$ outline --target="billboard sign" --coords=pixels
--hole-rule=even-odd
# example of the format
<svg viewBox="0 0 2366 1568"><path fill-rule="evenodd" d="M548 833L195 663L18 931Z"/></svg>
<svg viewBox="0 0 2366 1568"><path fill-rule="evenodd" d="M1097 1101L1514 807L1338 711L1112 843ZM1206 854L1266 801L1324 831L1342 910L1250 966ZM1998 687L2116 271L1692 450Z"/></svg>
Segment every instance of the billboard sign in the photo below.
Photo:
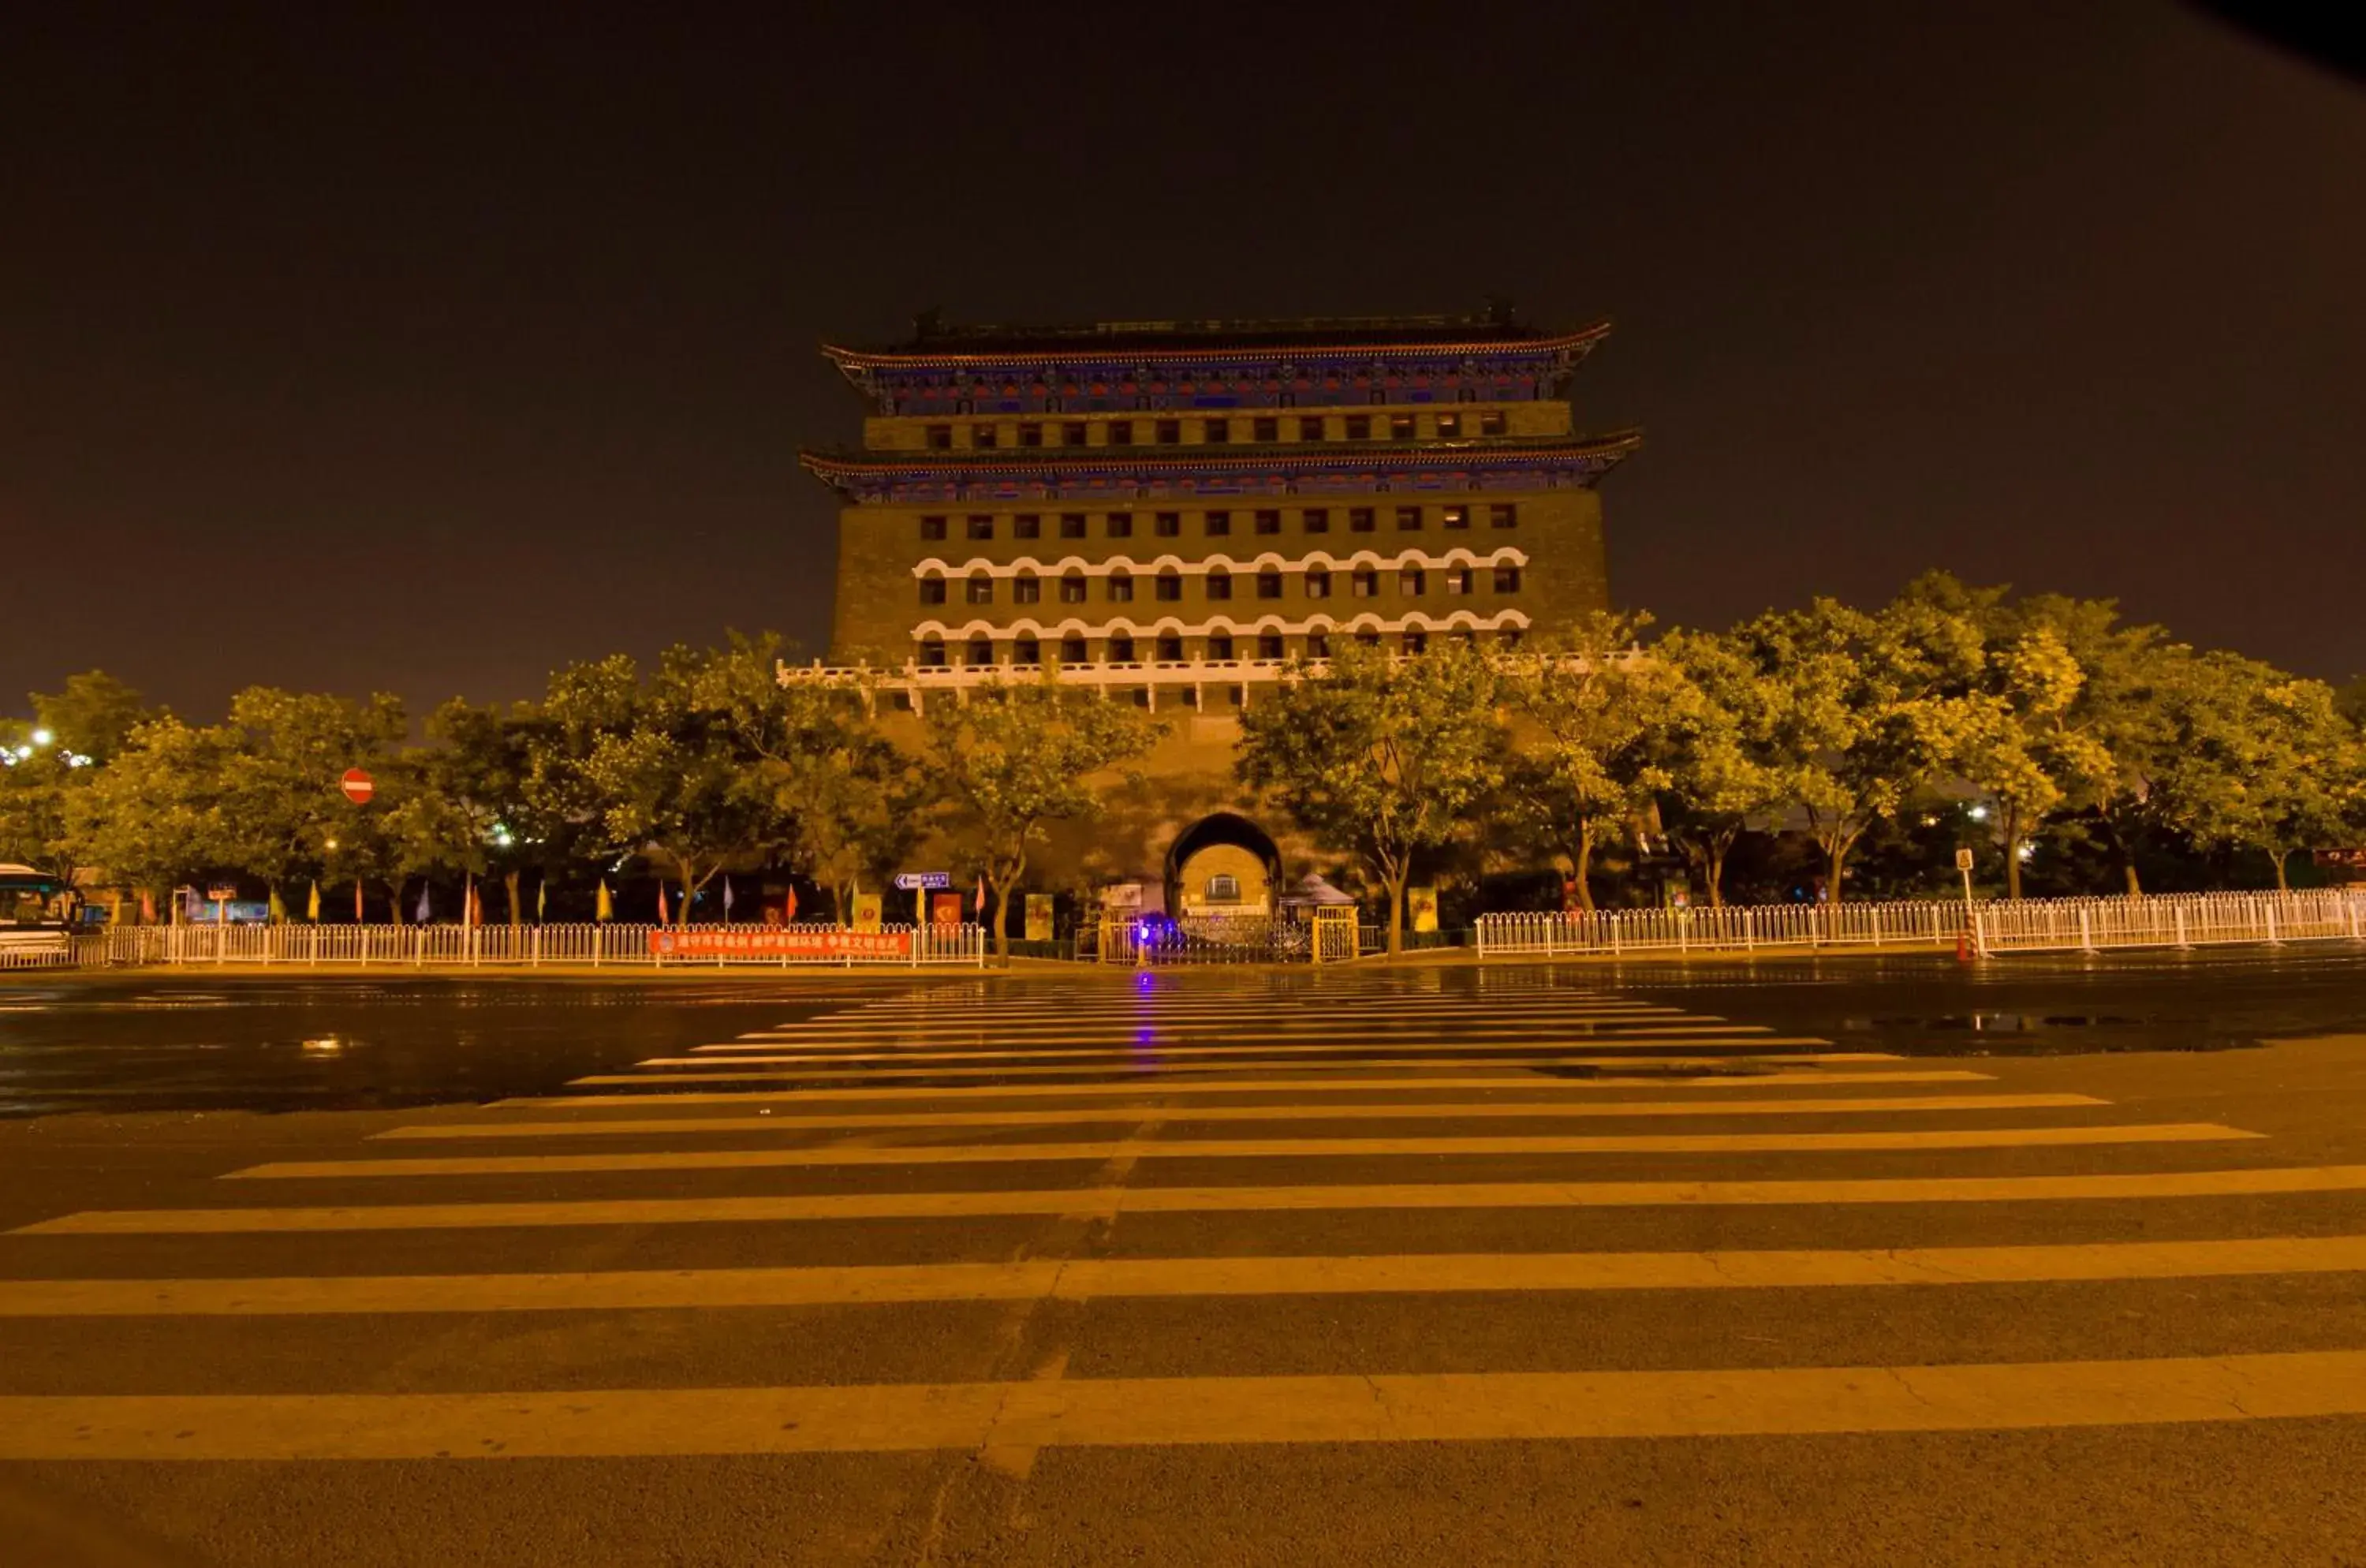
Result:
<svg viewBox="0 0 2366 1568"><path fill-rule="evenodd" d="M270 905L265 899L254 901L203 899L192 897L186 902L186 919L191 923L207 924L266 924L270 918Z"/></svg>

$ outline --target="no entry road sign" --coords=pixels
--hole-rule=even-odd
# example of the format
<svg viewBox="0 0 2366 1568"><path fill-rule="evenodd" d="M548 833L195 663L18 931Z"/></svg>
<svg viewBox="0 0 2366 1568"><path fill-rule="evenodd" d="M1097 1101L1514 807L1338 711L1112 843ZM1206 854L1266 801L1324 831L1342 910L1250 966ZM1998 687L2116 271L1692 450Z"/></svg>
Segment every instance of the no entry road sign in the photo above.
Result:
<svg viewBox="0 0 2366 1568"><path fill-rule="evenodd" d="M349 800L357 805L369 803L374 795L374 781L369 773L360 769L349 769L342 776L339 786Z"/></svg>

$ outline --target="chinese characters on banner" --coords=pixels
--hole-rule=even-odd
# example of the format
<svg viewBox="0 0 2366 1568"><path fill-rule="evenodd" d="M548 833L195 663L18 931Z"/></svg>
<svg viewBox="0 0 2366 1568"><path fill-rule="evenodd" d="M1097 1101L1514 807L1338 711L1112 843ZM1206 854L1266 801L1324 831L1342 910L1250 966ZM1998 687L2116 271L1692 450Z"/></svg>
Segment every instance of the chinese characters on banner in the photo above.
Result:
<svg viewBox="0 0 2366 1568"><path fill-rule="evenodd" d="M831 958L863 957L884 958L910 957L913 936L909 931L877 931L749 927L742 930L715 931L654 931L648 936L648 952L660 958L783 957Z"/></svg>

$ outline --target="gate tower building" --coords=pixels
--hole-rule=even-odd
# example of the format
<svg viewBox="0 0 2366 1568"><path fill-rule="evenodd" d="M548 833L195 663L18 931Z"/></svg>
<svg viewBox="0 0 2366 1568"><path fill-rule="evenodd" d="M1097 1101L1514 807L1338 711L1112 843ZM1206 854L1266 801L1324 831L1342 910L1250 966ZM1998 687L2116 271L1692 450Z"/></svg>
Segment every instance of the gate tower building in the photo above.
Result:
<svg viewBox="0 0 2366 1568"><path fill-rule="evenodd" d="M1557 331L1523 323L1501 308L1482 316L1118 322L1053 328L955 327L924 317L905 344L822 349L868 402L860 447L804 452L803 464L841 496L830 660L783 679L865 675L913 709L985 681L1041 674L1176 713L1178 724L1152 766L1172 811L1153 814L1168 842L1112 846L1103 872L1162 881L1175 912L1234 897L1252 908L1286 869L1279 848L1237 801L1229 769L1235 713L1295 657L1320 660L1343 637L1417 654L1438 637L1509 641L1609 604L1597 480L1639 445L1636 432L1578 434L1566 389L1608 323Z"/></svg>

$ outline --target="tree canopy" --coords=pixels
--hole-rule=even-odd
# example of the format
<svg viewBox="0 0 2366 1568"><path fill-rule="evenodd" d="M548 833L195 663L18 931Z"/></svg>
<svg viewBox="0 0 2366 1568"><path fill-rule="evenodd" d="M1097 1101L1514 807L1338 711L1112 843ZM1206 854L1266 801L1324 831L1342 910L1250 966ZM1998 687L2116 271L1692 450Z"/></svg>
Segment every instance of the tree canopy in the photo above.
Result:
<svg viewBox="0 0 2366 1568"><path fill-rule="evenodd" d="M1269 795L1326 847L1358 855L1386 891L1390 953L1403 949L1405 891L1419 857L1468 832L1476 809L1503 782L1505 749L1496 668L1486 654L1459 643L1436 647L1418 657L1399 659L1377 649L1347 642L1319 670L1299 667L1244 713L1235 770L1243 784Z"/></svg>
<svg viewBox="0 0 2366 1568"><path fill-rule="evenodd" d="M986 683L960 701L938 700L926 709L926 741L929 764L939 787L941 818L969 863L975 865L994 902L997 952L1007 954L1008 897L1027 868L1030 852L1049 822L1088 818L1101 809L1095 776L1125 767L1149 751L1165 727L1145 710L1060 683L1049 672L1041 681Z"/></svg>
<svg viewBox="0 0 2366 1568"><path fill-rule="evenodd" d="M1422 653L1342 640L1326 661L1296 663L1240 710L1234 780L1288 815L1323 853L1350 858L1387 903L1391 949L1403 948L1406 889L1415 876L1564 858L1585 902L1650 900L1682 858L1713 905L1737 877L1758 897L1839 899L1865 876L1876 893L1928 887L1961 846L2001 858L2003 889L2184 886L2292 881L2302 852L2366 844L2366 698L2229 652L2196 652L2103 602L2011 593L1932 572L1872 610L1824 600L1721 631L1678 629L1652 640L1646 616L1590 615L1514 646L1441 638ZM1091 819L1166 728L1144 707L1046 674L930 691L921 715L900 714L885 685L781 678L781 639L733 634L715 649L671 648L647 670L621 654L566 666L529 702L441 705L414 740L401 703L252 687L214 724L149 711L130 687L99 671L75 674L0 727L0 855L58 878L153 891L234 874L280 895L309 876L357 886L381 890L400 919L417 878L498 879L513 922L541 908L546 886L650 864L678 896L679 920L725 872L812 877L847 919L855 890L889 878L931 837L992 891L998 934L1053 827ZM375 775L376 798L356 807L337 788L355 765Z"/></svg>

